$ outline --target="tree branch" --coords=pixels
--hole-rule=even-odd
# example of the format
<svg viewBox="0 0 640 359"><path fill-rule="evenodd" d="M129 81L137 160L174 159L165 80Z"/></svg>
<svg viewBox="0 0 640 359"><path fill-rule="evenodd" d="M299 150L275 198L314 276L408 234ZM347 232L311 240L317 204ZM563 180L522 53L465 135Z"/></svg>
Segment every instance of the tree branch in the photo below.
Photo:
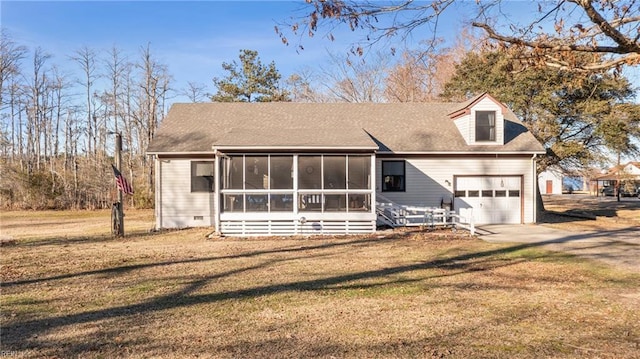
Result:
<svg viewBox="0 0 640 359"><path fill-rule="evenodd" d="M588 0L568 0L575 3L584 9L585 12L592 22L598 26L604 34L618 44L621 51L620 53L640 53L640 44L634 42L619 31L606 20L592 5L592 1Z"/></svg>
<svg viewBox="0 0 640 359"><path fill-rule="evenodd" d="M593 45L593 46L574 44L568 44L554 43L550 41L528 41L517 37L498 34L492 27L485 23L472 22L472 26L484 29L490 38L499 41L532 48L545 49L556 52L565 51L573 51L595 53L605 53L626 54L630 52L620 46L605 46Z"/></svg>
<svg viewBox="0 0 640 359"><path fill-rule="evenodd" d="M621 57L608 61L596 62L584 65L572 66L565 62L554 58L550 56L547 56L547 61L544 63L549 67L557 68L566 70L573 69L581 70L590 72L609 69L625 64L635 64L640 63L640 54L628 54L628 55Z"/></svg>

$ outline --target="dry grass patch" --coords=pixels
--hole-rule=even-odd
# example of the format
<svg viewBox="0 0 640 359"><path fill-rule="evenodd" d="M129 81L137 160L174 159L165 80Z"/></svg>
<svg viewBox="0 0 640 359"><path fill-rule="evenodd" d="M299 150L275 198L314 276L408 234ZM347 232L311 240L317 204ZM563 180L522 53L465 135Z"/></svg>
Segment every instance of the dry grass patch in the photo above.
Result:
<svg viewBox="0 0 640 359"><path fill-rule="evenodd" d="M23 357L341 357L487 357L496 358L573 357L634 358L640 350L639 276L527 245L495 245L467 237L441 236L416 232L397 232L382 236L323 238L276 238L204 240L207 230L189 230L130 236L125 239L47 240L19 239L15 245L2 247L1 348Z"/></svg>
<svg viewBox="0 0 640 359"><path fill-rule="evenodd" d="M4 211L0 212L0 239L8 239L43 243L49 240L61 241L75 240L79 241L85 238L91 240L110 238L110 210L82 211ZM142 234L153 228L153 210L125 210L125 232L131 234Z"/></svg>
<svg viewBox="0 0 640 359"><path fill-rule="evenodd" d="M597 197L585 194L575 194L571 195L542 195L545 207L548 212L543 216L542 221L550 224L550 226L561 229L573 231L588 231L609 230L633 227L640 227L640 199L636 198L624 197L618 202L615 197ZM559 215L557 214L574 213L591 215L596 217L595 221L583 218Z"/></svg>

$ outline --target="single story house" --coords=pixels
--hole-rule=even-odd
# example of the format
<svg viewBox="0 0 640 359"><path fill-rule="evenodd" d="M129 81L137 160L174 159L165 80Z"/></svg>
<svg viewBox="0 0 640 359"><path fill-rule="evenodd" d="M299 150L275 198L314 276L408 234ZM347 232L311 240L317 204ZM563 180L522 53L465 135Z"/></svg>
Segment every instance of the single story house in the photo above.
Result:
<svg viewBox="0 0 640 359"><path fill-rule="evenodd" d="M616 195L616 191L618 180L620 183L620 190L622 195L628 195L637 196L638 189L640 186L640 162L634 161L618 165L611 168L604 173L597 175L591 180L595 182L596 194L612 195Z"/></svg>
<svg viewBox="0 0 640 359"><path fill-rule="evenodd" d="M472 218L475 223L532 223L536 221L536 156L546 153L544 148L506 106L486 93L462 103L223 103L173 104L146 152L155 160L155 206L156 228L211 226L222 234L239 236L344 233L369 233L376 230L376 202L378 198L404 205L447 207Z"/></svg>

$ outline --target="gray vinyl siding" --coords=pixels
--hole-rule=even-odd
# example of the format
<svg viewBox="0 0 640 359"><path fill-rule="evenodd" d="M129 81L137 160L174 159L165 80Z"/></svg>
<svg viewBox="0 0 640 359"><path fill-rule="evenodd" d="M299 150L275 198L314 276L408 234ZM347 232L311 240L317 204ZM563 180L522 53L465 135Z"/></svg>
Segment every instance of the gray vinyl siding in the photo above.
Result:
<svg viewBox="0 0 640 359"><path fill-rule="evenodd" d="M161 212L157 216L157 227L165 228L205 227L214 225L214 203L215 197L213 192L191 192L191 160L185 159L160 159L159 170L159 180L160 196L159 196Z"/></svg>
<svg viewBox="0 0 640 359"><path fill-rule="evenodd" d="M534 210L535 193L533 188L535 179L533 172L531 156L524 156L519 158L476 158L444 157L412 158L406 159L406 192L381 192L382 185L381 162L385 160L402 160L402 157L377 159L376 164L376 188L379 202L384 202L384 197L399 204L421 206L440 207L442 201L452 201L454 181L454 176L469 175L475 175L479 176L488 175L496 176L503 175L523 175L523 221L528 224L535 221Z"/></svg>

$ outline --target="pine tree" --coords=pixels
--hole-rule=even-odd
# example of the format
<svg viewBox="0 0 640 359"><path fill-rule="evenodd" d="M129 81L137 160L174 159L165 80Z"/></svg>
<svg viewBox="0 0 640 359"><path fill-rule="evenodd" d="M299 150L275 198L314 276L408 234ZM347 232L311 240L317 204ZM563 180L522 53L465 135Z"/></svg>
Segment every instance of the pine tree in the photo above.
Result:
<svg viewBox="0 0 640 359"><path fill-rule="evenodd" d="M265 102L290 101L288 92L280 88L280 83L281 76L276 67L274 61L264 66L259 57L257 51L251 50L241 50L239 55L240 63L234 61L230 63L223 62L222 68L229 73L225 78L213 78L214 85L217 89L217 93L212 96L212 101L217 102Z"/></svg>

